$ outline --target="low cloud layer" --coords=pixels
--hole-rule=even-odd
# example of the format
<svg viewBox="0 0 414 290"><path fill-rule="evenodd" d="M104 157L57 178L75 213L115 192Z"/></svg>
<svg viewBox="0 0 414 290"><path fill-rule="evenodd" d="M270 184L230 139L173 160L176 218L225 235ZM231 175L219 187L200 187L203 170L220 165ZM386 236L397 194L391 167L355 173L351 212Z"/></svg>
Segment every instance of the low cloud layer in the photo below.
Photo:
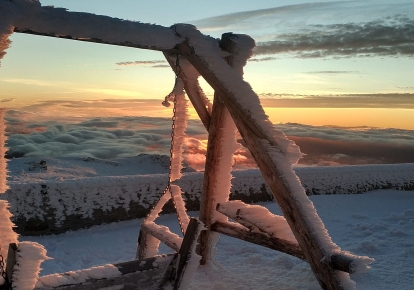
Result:
<svg viewBox="0 0 414 290"><path fill-rule="evenodd" d="M7 113L8 148L7 157L44 157L48 156L59 157L91 157L105 159L133 156L144 153L169 155L171 120L167 118L139 117L126 117L96 118L75 122L58 123L54 121L34 122L27 122L19 118L18 111L12 111ZM367 128L369 127L347 128L328 126L312 126L300 124L289 123L275 125L280 129L300 146L301 150L305 155L298 163L309 166L324 165L398 163L414 163L414 131L410 130ZM196 170L203 170L207 145L206 141L207 137L206 131L200 121L190 120L187 132L188 136L184 144L185 161ZM234 161L237 168L254 167L254 162L246 148L240 147L235 156Z"/></svg>

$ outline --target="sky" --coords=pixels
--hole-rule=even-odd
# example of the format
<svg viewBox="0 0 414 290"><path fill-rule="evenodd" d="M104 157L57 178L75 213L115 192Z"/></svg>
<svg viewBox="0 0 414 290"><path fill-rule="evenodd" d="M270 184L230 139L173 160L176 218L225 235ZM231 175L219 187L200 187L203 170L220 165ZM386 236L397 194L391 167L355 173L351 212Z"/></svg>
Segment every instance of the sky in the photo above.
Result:
<svg viewBox="0 0 414 290"><path fill-rule="evenodd" d="M254 55L246 65L244 76L259 96L270 120L294 135L298 132L286 128L306 128L310 135L306 138L318 138L328 145L330 139L317 134L321 131L335 131L342 134L341 142L350 142L346 136L356 134L368 142L367 148L391 143L413 155L414 105L414 37L414 1L396 0L374 1L369 0L355 1L225 1L132 1L96 0L82 1L42 0L42 4L125 19L170 26L176 23L190 23L196 25L203 33L219 38L223 32L245 33L257 40ZM175 77L160 52L19 34L11 35L12 44L1 61L0 74L0 103L9 110L6 115L10 123L9 130L31 139L30 133L42 132L51 133L57 124L64 124L62 133L66 134L69 127L85 127L85 122L116 120L124 118L138 119L142 117L169 118L172 110L161 106L161 101L171 91ZM367 133L384 133L375 142L365 137ZM212 97L214 91L203 81L202 86L208 97ZM294 136L299 145L306 137ZM348 151L341 149L334 153L346 155ZM191 118L197 118L194 110L190 110Z"/></svg>

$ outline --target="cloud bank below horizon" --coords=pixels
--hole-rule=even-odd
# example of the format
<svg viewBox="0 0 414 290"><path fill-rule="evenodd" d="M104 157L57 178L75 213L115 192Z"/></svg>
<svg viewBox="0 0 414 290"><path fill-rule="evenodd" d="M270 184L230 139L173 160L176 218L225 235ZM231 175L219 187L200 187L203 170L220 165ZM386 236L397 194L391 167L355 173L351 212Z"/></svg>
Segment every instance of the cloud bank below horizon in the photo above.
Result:
<svg viewBox="0 0 414 290"><path fill-rule="evenodd" d="M141 117L125 117L95 118L76 123L72 122L60 123L53 121L40 122L36 123L17 120L14 115L6 117L8 137L7 144L8 149L7 158L20 157L90 157L102 159L107 159L134 156L144 153L169 155L171 120L167 118ZM314 126L291 123L274 125L299 145L305 155L298 164L310 166L357 164L414 163L414 130L368 128L370 127L345 128L330 126ZM184 146L185 160L190 166L197 170L203 170L206 151L207 135L203 126L200 121L190 120L187 132L188 136ZM254 167L254 162L247 150L241 147L237 152L235 158L235 164L237 168Z"/></svg>

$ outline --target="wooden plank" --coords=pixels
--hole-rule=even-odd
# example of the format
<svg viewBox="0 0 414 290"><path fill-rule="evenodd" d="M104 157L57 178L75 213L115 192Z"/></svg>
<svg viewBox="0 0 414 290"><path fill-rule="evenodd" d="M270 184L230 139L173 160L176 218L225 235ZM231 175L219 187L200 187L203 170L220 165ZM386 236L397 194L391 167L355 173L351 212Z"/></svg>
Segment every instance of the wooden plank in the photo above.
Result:
<svg viewBox="0 0 414 290"><path fill-rule="evenodd" d="M185 268L190 257L196 245L197 241L197 235L200 231L199 232L199 227L204 225L196 218L191 218L191 219L184 237L183 242L178 253L176 270L174 274L173 285L174 289L179 289L180 284L184 275Z"/></svg>
<svg viewBox="0 0 414 290"><path fill-rule="evenodd" d="M225 235L252 243L285 253L293 256L305 261L307 261L305 256L297 243L292 243L292 242L270 236L264 233L258 232L253 232L235 223L216 222L211 226L212 230ZM344 255L336 254L331 256L331 264L334 269L353 274L352 263L356 261L351 257Z"/></svg>
<svg viewBox="0 0 414 290"><path fill-rule="evenodd" d="M204 61L197 55L193 51L189 44L184 42L176 46L182 53L193 65L220 96L225 103L234 120L237 127L246 144L259 167L266 182L271 190L296 238L312 269L322 289L331 290L338 290L342 289L340 279L330 262L326 260L326 255L318 239L314 236L313 231L305 216L300 204L291 192L287 181L281 173L277 165L273 160L268 151L264 141L266 140L265 135L261 130L246 113L244 109L235 101L237 99L233 92L229 91L226 86L208 67ZM275 145L273 141L269 144ZM236 72L233 77L237 77Z"/></svg>
<svg viewBox="0 0 414 290"><path fill-rule="evenodd" d="M159 289L153 287L159 279L159 277L178 254L171 254L169 255L159 256L141 260L136 260L115 264L113 266L117 267L121 274L120 276L112 278L107 278L97 279L89 277L85 281L72 284L67 284L54 287L47 286L46 282L44 283L44 287L34 289L38 290L42 289L77 290L96 290L111 287L117 287L116 289L132 290L135 289ZM71 273L63 273L57 275L61 276L74 276L73 270ZM39 281L42 282L43 277L39 277ZM79 271L75 271L81 273L84 269ZM45 282L49 279L45 277Z"/></svg>
<svg viewBox="0 0 414 290"><path fill-rule="evenodd" d="M187 71L182 66L179 70L172 58L177 56L171 51L164 51L163 53L167 61L175 73L180 78L181 78L184 84L184 88L191 102L199 117L207 131L209 127L211 117L203 101L200 96L201 92L202 94L201 88L197 80L190 79L187 75ZM180 57L180 62L189 62L184 58ZM191 63L187 65L192 66Z"/></svg>
<svg viewBox="0 0 414 290"><path fill-rule="evenodd" d="M158 225L153 222L150 222L144 221L141 226L141 228L143 228L146 233L156 238L175 251L178 252L181 246L182 240L184 240L177 235L169 231L169 228L165 226Z"/></svg>
<svg viewBox="0 0 414 290"><path fill-rule="evenodd" d="M10 286L12 283L14 268L14 267L16 263L16 253L18 248L16 243L10 243L9 246L7 258L6 268L5 270L7 277L7 284L8 282Z"/></svg>
<svg viewBox="0 0 414 290"><path fill-rule="evenodd" d="M296 257L303 260L306 260L305 256L300 248L298 244L277 238L268 236L267 234L259 232L252 232L239 224L226 222L215 222L211 227L212 230L219 233L235 238L236 238L265 247L285 253Z"/></svg>
<svg viewBox="0 0 414 290"><path fill-rule="evenodd" d="M254 225L248 221L239 218L236 211L229 211L225 206L225 204L218 203L216 209L219 212L231 219L238 222L239 223L250 230L251 231L256 231L254 232L260 231L259 228Z"/></svg>
<svg viewBox="0 0 414 290"><path fill-rule="evenodd" d="M94 38L77 38L70 35L56 35L51 33L37 32L33 30L29 29L21 29L15 26L14 31L16 33L34 35L50 37L63 39L74 40L84 42L96 43L101 44L111 45L125 47L144 49L151 50L160 51L164 51L168 53L178 53L178 50L174 49L165 49L152 46L146 46L126 41L117 43L117 42L106 41L102 39Z"/></svg>

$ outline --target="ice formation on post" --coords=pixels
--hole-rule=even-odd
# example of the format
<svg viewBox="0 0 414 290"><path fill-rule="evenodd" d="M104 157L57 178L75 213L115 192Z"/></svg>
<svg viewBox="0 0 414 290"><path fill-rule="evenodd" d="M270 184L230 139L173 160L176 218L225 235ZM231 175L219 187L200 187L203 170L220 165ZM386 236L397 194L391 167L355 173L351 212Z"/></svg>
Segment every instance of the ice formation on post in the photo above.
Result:
<svg viewBox="0 0 414 290"><path fill-rule="evenodd" d="M7 201L0 200L0 255L2 255L4 259L6 259L8 252L9 244L12 243L17 243L17 238L18 236L13 230L14 225L10 219L12 215L9 210L9 205Z"/></svg>
<svg viewBox="0 0 414 290"><path fill-rule="evenodd" d="M7 181L7 159L5 158L6 150L5 146L5 142L7 138L5 132L5 124L4 119L5 109L0 109L0 195L4 193L8 188Z"/></svg>
<svg viewBox="0 0 414 290"><path fill-rule="evenodd" d="M18 244L18 250L16 253L16 265L14 266L13 279L13 289L20 290L31 290L35 288L41 268L40 269L40 264L44 261L51 258L47 257L45 248L41 245L37 243L33 242L22 242Z"/></svg>

